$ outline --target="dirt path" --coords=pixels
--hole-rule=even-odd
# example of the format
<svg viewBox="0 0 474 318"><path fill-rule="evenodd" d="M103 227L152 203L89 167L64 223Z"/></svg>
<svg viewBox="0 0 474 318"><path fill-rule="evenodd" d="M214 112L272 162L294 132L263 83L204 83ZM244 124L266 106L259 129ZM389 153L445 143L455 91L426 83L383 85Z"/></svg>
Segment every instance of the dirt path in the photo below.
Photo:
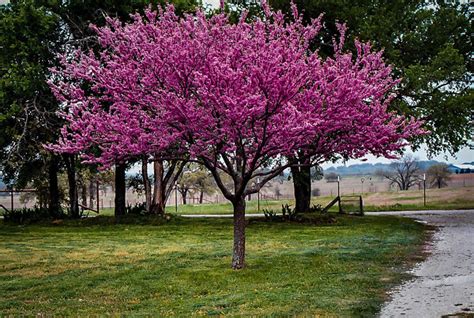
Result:
<svg viewBox="0 0 474 318"><path fill-rule="evenodd" d="M391 300L387 302L381 310L380 317L436 317L449 316L457 314L461 317L474 317L474 211L446 211L414 212L396 213L398 214L413 217L439 227L439 231L435 234L432 249L432 254L423 262L418 265L412 272L415 278L394 290L391 296Z"/></svg>

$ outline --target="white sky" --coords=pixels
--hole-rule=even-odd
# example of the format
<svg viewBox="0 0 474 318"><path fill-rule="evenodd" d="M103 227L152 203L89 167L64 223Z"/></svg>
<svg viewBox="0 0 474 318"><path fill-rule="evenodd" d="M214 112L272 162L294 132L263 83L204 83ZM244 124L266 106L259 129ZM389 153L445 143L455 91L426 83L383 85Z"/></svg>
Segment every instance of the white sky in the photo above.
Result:
<svg viewBox="0 0 474 318"><path fill-rule="evenodd" d="M215 7L219 7L220 3L220 0L203 0L203 3L204 5L209 4ZM1 1L3 0L0 0Z"/></svg>
<svg viewBox="0 0 474 318"><path fill-rule="evenodd" d="M458 152L455 157L444 153L434 157L428 158L426 150L426 147L414 152L410 149L407 149L406 154L412 154L416 158L420 160L437 160L435 161L454 163L460 164L466 162L470 162L474 161L474 150L471 150L467 147ZM365 161L361 160L350 160L345 163L347 165L357 164L364 163L389 163L394 160L392 160L380 157L379 158L372 156L367 156ZM344 165L344 162L338 162L336 163L332 163L322 164L323 168L327 168L331 166L335 166Z"/></svg>

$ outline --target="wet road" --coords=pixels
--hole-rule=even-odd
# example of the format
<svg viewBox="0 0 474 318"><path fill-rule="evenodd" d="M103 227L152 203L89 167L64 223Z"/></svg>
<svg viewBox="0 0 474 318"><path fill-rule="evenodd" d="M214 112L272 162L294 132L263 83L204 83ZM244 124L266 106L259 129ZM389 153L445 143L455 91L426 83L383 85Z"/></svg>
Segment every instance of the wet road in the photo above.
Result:
<svg viewBox="0 0 474 318"><path fill-rule="evenodd" d="M397 214L413 217L439 227L439 231L435 233L431 249L432 254L423 262L413 269L414 279L404 284L392 292L390 301L385 304L381 310L380 317L414 317L418 318L429 317L440 317L457 313L474 314L474 210L469 211L441 211L398 213Z"/></svg>

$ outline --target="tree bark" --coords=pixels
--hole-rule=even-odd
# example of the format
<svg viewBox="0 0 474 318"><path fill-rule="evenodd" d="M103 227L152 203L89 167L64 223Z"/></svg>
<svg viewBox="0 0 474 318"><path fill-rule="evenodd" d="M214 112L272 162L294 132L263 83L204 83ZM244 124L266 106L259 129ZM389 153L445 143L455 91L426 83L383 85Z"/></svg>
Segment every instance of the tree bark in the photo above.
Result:
<svg viewBox="0 0 474 318"><path fill-rule="evenodd" d="M199 204L202 204L203 202L204 191L201 189L200 192L199 200Z"/></svg>
<svg viewBox="0 0 474 318"><path fill-rule="evenodd" d="M310 210L311 196L311 166L299 165L291 168L292 175L293 179L294 192L295 200L295 210L298 212L307 212ZM298 162L300 165L301 163L299 160Z"/></svg>
<svg viewBox="0 0 474 318"><path fill-rule="evenodd" d="M76 181L76 178L75 155L66 155L65 159L66 163L66 168L68 180L69 194L69 213L70 217L74 218L78 218L80 217L78 201L78 194Z"/></svg>
<svg viewBox="0 0 474 318"><path fill-rule="evenodd" d="M241 269L245 267L245 226L246 228L245 219L245 196L238 198L232 202L234 210L233 214L234 226L234 242L233 246L232 269Z"/></svg>
<svg viewBox="0 0 474 318"><path fill-rule="evenodd" d="M152 197L150 180L148 174L148 169L147 164L148 166L148 161L145 157L145 159L142 159L142 174L144 186L145 194L145 203L146 211L150 213L150 211L152 203Z"/></svg>
<svg viewBox="0 0 474 318"><path fill-rule="evenodd" d="M115 207L114 214L116 218L123 216L126 212L126 184L125 179L126 165L122 163L117 163L115 169Z"/></svg>
<svg viewBox="0 0 474 318"><path fill-rule="evenodd" d="M183 189L179 192L181 192L182 198L182 204L185 205L187 204L187 195L188 191L187 189Z"/></svg>
<svg viewBox="0 0 474 318"><path fill-rule="evenodd" d="M153 200L150 211L151 214L158 214L163 215L165 211L165 204L166 204L164 195L165 191L165 185L163 181L164 175L164 166L162 160L154 160L154 187Z"/></svg>
<svg viewBox="0 0 474 318"><path fill-rule="evenodd" d="M55 215L59 214L60 208L59 192L58 179L58 173L59 169L58 164L58 160L57 156L53 155L51 159L48 171L49 176L49 210L51 215Z"/></svg>

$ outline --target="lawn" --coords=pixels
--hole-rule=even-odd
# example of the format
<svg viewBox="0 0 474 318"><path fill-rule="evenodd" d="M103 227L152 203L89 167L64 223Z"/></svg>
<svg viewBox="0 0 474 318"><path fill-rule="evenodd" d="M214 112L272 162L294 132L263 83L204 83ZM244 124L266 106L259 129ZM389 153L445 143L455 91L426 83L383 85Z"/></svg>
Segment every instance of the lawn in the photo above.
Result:
<svg viewBox="0 0 474 318"><path fill-rule="evenodd" d="M247 268L240 271L230 270L232 238L232 224L230 219L187 219L175 218L166 223L112 224L112 218L103 217L80 221L67 221L58 225L49 224L24 226L0 225L0 315L80 315L111 314L167 316L214 315L258 316L263 315L286 316L290 315L313 316L371 316L376 314L385 298L386 290L407 276L402 272L407 263L412 261L426 238L425 227L411 220L394 217L362 217L340 216L335 224L321 226L293 223L270 223L254 220L250 222L247 232Z"/></svg>

